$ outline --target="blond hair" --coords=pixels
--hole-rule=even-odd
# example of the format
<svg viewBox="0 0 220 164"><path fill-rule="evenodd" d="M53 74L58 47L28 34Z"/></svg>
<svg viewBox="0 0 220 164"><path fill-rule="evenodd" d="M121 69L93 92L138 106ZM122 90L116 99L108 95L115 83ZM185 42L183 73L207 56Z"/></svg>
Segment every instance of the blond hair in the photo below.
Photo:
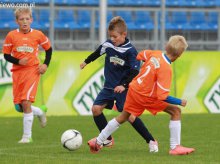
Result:
<svg viewBox="0 0 220 164"><path fill-rule="evenodd" d="M123 18L119 16L115 16L117 17L113 17L110 22L108 28L109 31L111 31L115 30L119 32L120 33L127 32L127 26Z"/></svg>
<svg viewBox="0 0 220 164"><path fill-rule="evenodd" d="M16 8L16 10L14 12L16 19L18 19L19 15L24 14L22 13L29 14L30 14L31 19L32 17L32 11L30 7L19 7L21 8Z"/></svg>
<svg viewBox="0 0 220 164"><path fill-rule="evenodd" d="M170 37L168 42L166 46L166 50L167 54L169 54L173 56L179 56L187 49L188 45L184 37L180 35L175 35Z"/></svg>

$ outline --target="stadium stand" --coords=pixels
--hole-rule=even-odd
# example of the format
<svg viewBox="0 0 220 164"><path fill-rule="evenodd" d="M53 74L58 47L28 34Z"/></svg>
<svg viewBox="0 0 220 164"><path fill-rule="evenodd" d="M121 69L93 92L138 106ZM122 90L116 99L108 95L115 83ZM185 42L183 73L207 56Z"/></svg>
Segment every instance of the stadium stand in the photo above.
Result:
<svg viewBox="0 0 220 164"><path fill-rule="evenodd" d="M77 13L78 23L81 29L89 29L89 28L91 24L91 11L85 10L78 10Z"/></svg>
<svg viewBox="0 0 220 164"><path fill-rule="evenodd" d="M205 16L205 12L191 12L190 15L190 19L189 21L191 28L190 30L207 30L209 29L209 25L207 24Z"/></svg>
<svg viewBox="0 0 220 164"><path fill-rule="evenodd" d="M120 11L116 11L116 15L120 16L125 20L127 24L127 28L130 30L134 30L137 29L136 24L135 25L132 11L122 11L118 10Z"/></svg>
<svg viewBox="0 0 220 164"><path fill-rule="evenodd" d="M55 19L54 25L56 29L78 29L80 28L75 19L74 18L74 14L73 10L59 10Z"/></svg>
<svg viewBox="0 0 220 164"><path fill-rule="evenodd" d="M166 11L165 20L166 37L178 33L187 35L187 39L198 38L202 42L192 42L196 45L199 44L201 49L208 46L205 46L206 42L209 45L209 40L201 40L205 38L217 41L212 44L218 44L219 38L219 14L220 0L166 0ZM96 30L99 29L100 23L99 6L99 0L54 0L55 5L54 9L55 13L54 23L55 33L55 42L59 42L60 36L63 40L62 44L66 44L69 46L63 46L66 48L76 48L81 50L94 49L94 45L98 44L98 34ZM127 23L129 36L138 47L145 42L145 46L150 44L154 49L160 40L161 21L160 8L160 0L108 0L108 5L109 7L107 13L107 21L108 23L113 16L119 15L123 17ZM51 0L38 0L34 9L33 15L34 21L32 25L33 28L41 29L48 33L50 29L50 12L51 10L49 4ZM0 13L0 28L1 34L0 38L8 31L17 28L17 25L14 20L13 9L9 9L1 8ZM21 3L29 2L29 0L1 0L1 3ZM95 40L95 42L89 40L83 47L83 42L78 40L87 38ZM94 19L94 29L92 29L93 21ZM90 41L92 46L87 46ZM210 47L216 48L216 46L209 46ZM0 39L0 43L4 41ZM58 49L62 49L62 47L58 47ZM155 23L155 22L157 22L157 27ZM65 35L67 38L65 41Z"/></svg>
<svg viewBox="0 0 220 164"><path fill-rule="evenodd" d="M150 12L146 11L137 11L136 10L135 15L134 23L136 27L136 30L153 30L154 26L154 23Z"/></svg>

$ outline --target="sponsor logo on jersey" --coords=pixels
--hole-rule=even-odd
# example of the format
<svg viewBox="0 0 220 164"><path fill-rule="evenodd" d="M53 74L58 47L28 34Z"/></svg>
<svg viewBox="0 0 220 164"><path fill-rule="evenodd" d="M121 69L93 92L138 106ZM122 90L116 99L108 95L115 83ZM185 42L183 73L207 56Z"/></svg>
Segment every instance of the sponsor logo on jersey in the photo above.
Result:
<svg viewBox="0 0 220 164"><path fill-rule="evenodd" d="M27 46L20 46L16 48L17 52L27 52L31 53L35 50L31 47Z"/></svg>
<svg viewBox="0 0 220 164"><path fill-rule="evenodd" d="M151 61L155 68L156 69L160 67L160 64L157 58L153 57L151 57L150 61Z"/></svg>
<svg viewBox="0 0 220 164"><path fill-rule="evenodd" d="M204 102L205 105L211 113L220 113L220 78L212 85L211 89L210 89L205 97Z"/></svg>
<svg viewBox="0 0 220 164"><path fill-rule="evenodd" d="M125 63L125 61L124 60L117 57L110 57L110 62L113 63L115 64L113 65L119 65L123 66Z"/></svg>

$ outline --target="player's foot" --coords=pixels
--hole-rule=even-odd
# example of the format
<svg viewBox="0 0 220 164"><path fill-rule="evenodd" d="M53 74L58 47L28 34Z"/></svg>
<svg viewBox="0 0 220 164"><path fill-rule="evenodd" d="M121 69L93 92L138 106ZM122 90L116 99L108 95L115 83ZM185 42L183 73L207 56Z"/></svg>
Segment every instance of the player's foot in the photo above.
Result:
<svg viewBox="0 0 220 164"><path fill-rule="evenodd" d="M195 151L195 149L194 148L190 148L184 147L180 145L177 145L175 148L170 150L169 153L171 155L186 155L191 153Z"/></svg>
<svg viewBox="0 0 220 164"><path fill-rule="evenodd" d="M90 152L93 153L98 153L101 149L103 146L98 144L96 138L94 138L90 140L89 139L88 144L90 148Z"/></svg>
<svg viewBox="0 0 220 164"><path fill-rule="evenodd" d="M158 143L155 139L155 141L150 140L149 145L149 152L153 152L151 153L158 152L159 151L158 147Z"/></svg>
<svg viewBox="0 0 220 164"><path fill-rule="evenodd" d="M22 137L22 138L18 143L26 144L27 143L32 143L33 141L31 137L27 138L29 137Z"/></svg>
<svg viewBox="0 0 220 164"><path fill-rule="evenodd" d="M40 122L41 127L44 128L46 126L47 122L46 114L47 110L47 107L44 105L40 106L39 108L42 110L43 114L38 116L38 118Z"/></svg>
<svg viewBox="0 0 220 164"><path fill-rule="evenodd" d="M113 138L110 140L105 140L103 144L103 148L104 147L112 148L114 144L114 139Z"/></svg>

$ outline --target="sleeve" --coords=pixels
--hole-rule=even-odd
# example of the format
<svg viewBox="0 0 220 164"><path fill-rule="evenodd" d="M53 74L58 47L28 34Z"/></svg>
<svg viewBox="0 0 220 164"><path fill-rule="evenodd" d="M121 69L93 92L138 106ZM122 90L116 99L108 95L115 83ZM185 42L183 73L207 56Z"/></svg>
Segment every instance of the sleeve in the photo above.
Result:
<svg viewBox="0 0 220 164"><path fill-rule="evenodd" d="M139 52L136 58L138 58L136 59L142 61L146 61L150 58L152 51L152 50L141 50L143 51Z"/></svg>
<svg viewBox="0 0 220 164"><path fill-rule="evenodd" d="M12 35L8 34L5 39L4 43L3 44L3 52L2 50L3 54L11 54L12 52L13 45L11 36Z"/></svg>
<svg viewBox="0 0 220 164"><path fill-rule="evenodd" d="M181 105L182 101L181 99L175 97L169 96L165 99L167 100L164 100L165 102L176 105Z"/></svg>
<svg viewBox="0 0 220 164"><path fill-rule="evenodd" d="M51 46L50 40L49 40L47 36L45 36L40 30L39 35L39 43L42 47L44 50L48 50Z"/></svg>
<svg viewBox="0 0 220 164"><path fill-rule="evenodd" d="M89 63L94 61L101 56L100 52L101 54L102 45L101 45L97 48L99 49L95 49L97 50L95 51L90 55L86 58L84 62L87 64L89 64Z"/></svg>
<svg viewBox="0 0 220 164"><path fill-rule="evenodd" d="M161 66L159 69L157 69L157 96L159 100L165 100L168 96L170 92L170 90L172 79L172 70L170 68Z"/></svg>

